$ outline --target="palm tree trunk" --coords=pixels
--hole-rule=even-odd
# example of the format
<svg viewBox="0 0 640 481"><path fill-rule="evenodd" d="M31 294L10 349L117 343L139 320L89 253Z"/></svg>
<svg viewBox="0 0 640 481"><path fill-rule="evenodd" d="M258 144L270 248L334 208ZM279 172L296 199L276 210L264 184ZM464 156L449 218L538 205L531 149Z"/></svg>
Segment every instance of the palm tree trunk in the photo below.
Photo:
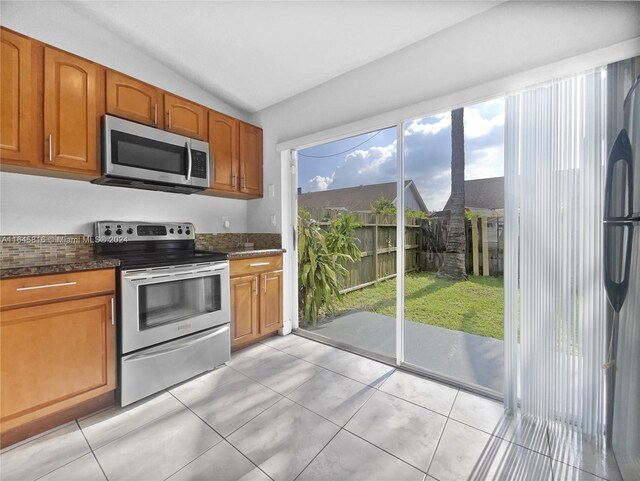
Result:
<svg viewBox="0 0 640 481"><path fill-rule="evenodd" d="M451 111L451 135L452 147L451 170L451 214L448 232L447 245L443 263L438 272L438 277L444 277L456 280L463 280L467 278L465 261L466 241L465 216L465 200L464 177L465 160L464 155L464 111L462 108Z"/></svg>

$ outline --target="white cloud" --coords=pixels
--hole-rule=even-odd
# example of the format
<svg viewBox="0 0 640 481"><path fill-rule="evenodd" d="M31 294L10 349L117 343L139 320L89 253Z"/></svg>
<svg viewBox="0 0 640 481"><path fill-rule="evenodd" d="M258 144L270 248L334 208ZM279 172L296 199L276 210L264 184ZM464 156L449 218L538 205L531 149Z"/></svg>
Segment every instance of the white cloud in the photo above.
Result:
<svg viewBox="0 0 640 481"><path fill-rule="evenodd" d="M487 135L496 127L502 127L504 124L504 113L502 112L490 118L484 118L478 108L465 108L464 113L464 131L466 140L481 137Z"/></svg>
<svg viewBox="0 0 640 481"><path fill-rule="evenodd" d="M451 123L451 117L449 112L445 114L440 114L425 118L413 120L405 130L405 135L410 136L414 134L432 135L437 133L446 128L450 127ZM434 122L426 122L433 119L438 119Z"/></svg>
<svg viewBox="0 0 640 481"><path fill-rule="evenodd" d="M504 176L504 150L503 146L492 146L480 149L476 149L470 153L469 157L465 162L465 180Z"/></svg>
<svg viewBox="0 0 640 481"><path fill-rule="evenodd" d="M329 186L333 183L335 173L330 176L316 176L311 179L307 182L308 187L308 191L311 192L327 190Z"/></svg>

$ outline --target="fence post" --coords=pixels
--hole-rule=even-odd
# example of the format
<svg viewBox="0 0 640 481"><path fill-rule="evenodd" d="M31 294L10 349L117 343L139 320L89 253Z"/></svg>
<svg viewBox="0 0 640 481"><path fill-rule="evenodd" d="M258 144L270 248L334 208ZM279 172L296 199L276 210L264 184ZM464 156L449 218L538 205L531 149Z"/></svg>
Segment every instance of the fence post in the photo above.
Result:
<svg viewBox="0 0 640 481"><path fill-rule="evenodd" d="M379 215L374 213L375 222L373 228L373 253L374 275L374 281L377 281L379 277L378 262L378 231Z"/></svg>
<svg viewBox="0 0 640 481"><path fill-rule="evenodd" d="M483 269L483 276L490 276L489 259L488 234L488 226L487 217L481 217L482 241L482 247Z"/></svg>
<svg viewBox="0 0 640 481"><path fill-rule="evenodd" d="M478 243L479 245L478 238L478 228L477 221L478 219L474 216L471 217L472 237L473 259L473 272L474 276L479 276L479 258Z"/></svg>

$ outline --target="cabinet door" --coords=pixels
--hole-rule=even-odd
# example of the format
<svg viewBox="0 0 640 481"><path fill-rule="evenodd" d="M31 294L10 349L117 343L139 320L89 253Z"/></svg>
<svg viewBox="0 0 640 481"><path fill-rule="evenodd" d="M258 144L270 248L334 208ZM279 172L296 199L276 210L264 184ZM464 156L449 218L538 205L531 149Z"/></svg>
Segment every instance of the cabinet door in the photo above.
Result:
<svg viewBox="0 0 640 481"><path fill-rule="evenodd" d="M0 415L3 431L25 422L42 417L115 389L116 384L115 363L115 328L112 322L112 296L99 296L79 300L59 302L3 311L0 323L0 340L2 345L0 377L1 407Z"/></svg>
<svg viewBox="0 0 640 481"><path fill-rule="evenodd" d="M209 141L212 169L211 188L218 191L231 192L237 191L238 179L238 164L239 150L238 146L239 136L239 122L238 120L210 110L209 115Z"/></svg>
<svg viewBox="0 0 640 481"><path fill-rule="evenodd" d="M41 126L41 119L37 114L37 65L34 65L34 51L36 47L32 40L3 29L0 32L1 45L0 58L0 159L14 164L31 166L39 164L37 156L39 154L37 128Z"/></svg>
<svg viewBox="0 0 640 481"><path fill-rule="evenodd" d="M166 130L191 137L207 141L207 109L203 106L169 94L165 92L164 97L164 106L166 113Z"/></svg>
<svg viewBox="0 0 640 481"><path fill-rule="evenodd" d="M261 310L260 321L260 334L272 333L282 327L283 321L283 271L275 271L262 274L261 279L261 283L260 306Z"/></svg>
<svg viewBox="0 0 640 481"><path fill-rule="evenodd" d="M231 306L232 346L235 347L249 342L258 335L258 276L252 275L250 276L244 276L231 279Z"/></svg>
<svg viewBox="0 0 640 481"><path fill-rule="evenodd" d="M108 70L106 76L106 109L107 113L141 123L162 128L163 111L162 104L162 94L157 88L115 71Z"/></svg>
<svg viewBox="0 0 640 481"><path fill-rule="evenodd" d="M100 77L103 68L93 63L61 51L45 47L44 60L44 125L45 146L44 155L46 167L61 170L81 171L99 175L99 133L100 117L104 110L104 97L103 82Z"/></svg>
<svg viewBox="0 0 640 481"><path fill-rule="evenodd" d="M240 191L253 196L261 197L263 193L263 138L262 129L240 121L240 148L239 146L241 171L240 172Z"/></svg>

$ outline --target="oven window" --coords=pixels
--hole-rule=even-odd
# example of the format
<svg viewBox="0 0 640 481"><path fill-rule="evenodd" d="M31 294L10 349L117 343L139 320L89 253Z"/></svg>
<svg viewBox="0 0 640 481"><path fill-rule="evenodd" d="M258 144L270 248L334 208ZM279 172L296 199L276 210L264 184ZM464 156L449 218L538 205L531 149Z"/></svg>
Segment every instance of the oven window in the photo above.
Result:
<svg viewBox="0 0 640 481"><path fill-rule="evenodd" d="M151 329L158 326L174 323L205 314L221 310L221 294L220 275L173 281L139 286L139 330Z"/></svg>
<svg viewBox="0 0 640 481"><path fill-rule="evenodd" d="M186 175L186 150L185 146L179 146L137 136L113 130L111 135L112 155L112 162L115 164L182 175Z"/></svg>

